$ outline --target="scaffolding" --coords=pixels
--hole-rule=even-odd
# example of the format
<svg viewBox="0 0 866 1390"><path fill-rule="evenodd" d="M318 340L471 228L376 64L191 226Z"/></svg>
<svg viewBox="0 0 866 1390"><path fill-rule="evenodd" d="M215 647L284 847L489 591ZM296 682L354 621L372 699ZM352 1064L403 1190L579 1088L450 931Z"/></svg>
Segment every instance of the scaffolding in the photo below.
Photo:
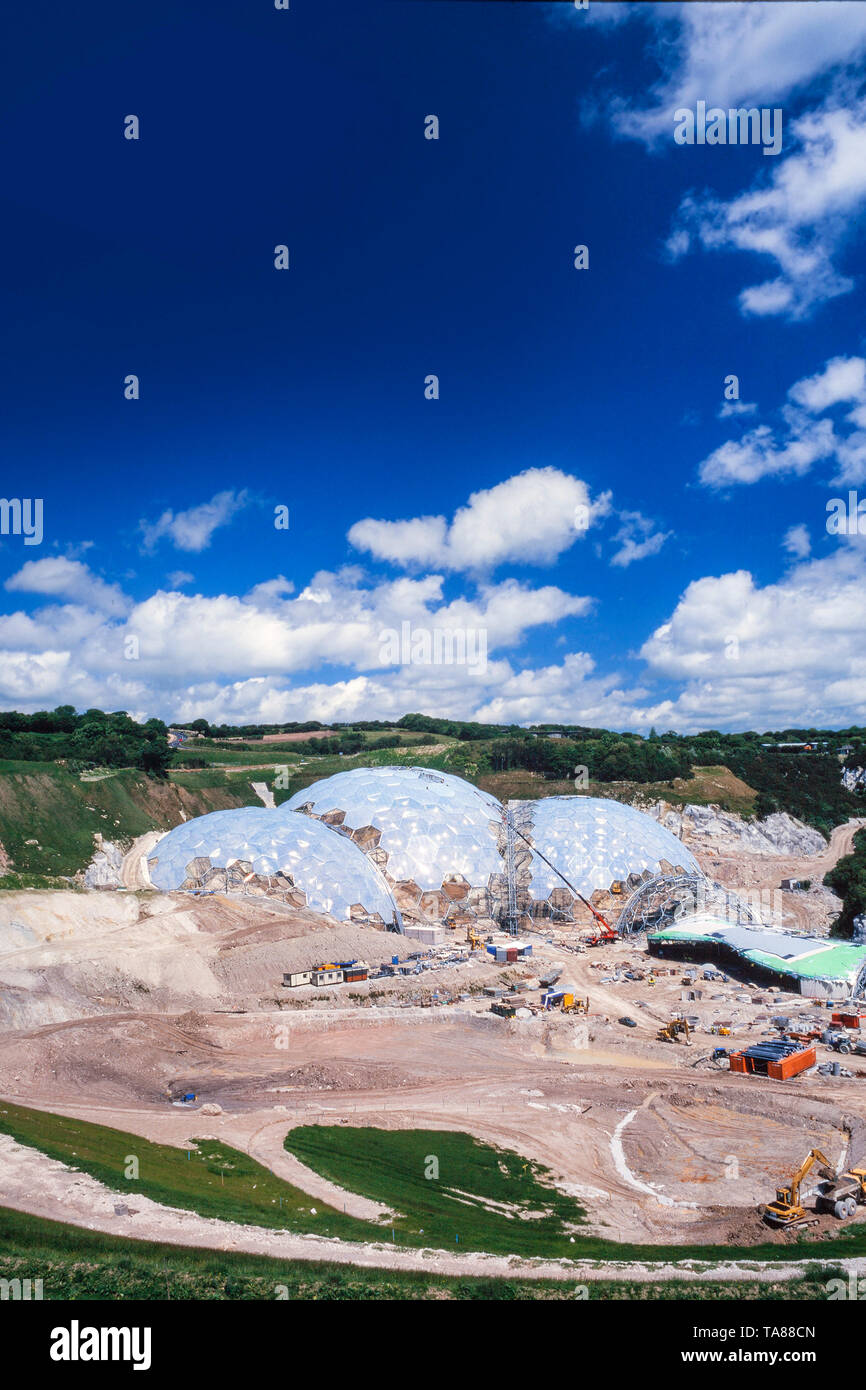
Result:
<svg viewBox="0 0 866 1390"><path fill-rule="evenodd" d="M506 862L507 902L506 913L501 924L503 930L508 934L516 937L519 933L519 918L517 900L515 857L516 834L511 811L506 807L504 811L506 830Z"/></svg>

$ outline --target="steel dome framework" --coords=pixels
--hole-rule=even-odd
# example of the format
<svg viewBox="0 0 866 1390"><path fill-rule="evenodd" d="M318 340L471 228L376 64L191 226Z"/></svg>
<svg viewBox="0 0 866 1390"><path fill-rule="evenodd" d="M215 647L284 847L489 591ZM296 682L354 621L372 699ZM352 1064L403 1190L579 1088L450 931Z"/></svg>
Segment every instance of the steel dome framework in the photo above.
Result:
<svg viewBox="0 0 866 1390"><path fill-rule="evenodd" d="M335 774L296 793L279 811L302 812L325 821L355 842L382 869L401 908L434 920L456 919L463 913L478 916L490 915L490 880L503 872L503 860L498 847L503 811L500 801L455 775L422 768L390 766L378 768L357 768Z"/></svg>

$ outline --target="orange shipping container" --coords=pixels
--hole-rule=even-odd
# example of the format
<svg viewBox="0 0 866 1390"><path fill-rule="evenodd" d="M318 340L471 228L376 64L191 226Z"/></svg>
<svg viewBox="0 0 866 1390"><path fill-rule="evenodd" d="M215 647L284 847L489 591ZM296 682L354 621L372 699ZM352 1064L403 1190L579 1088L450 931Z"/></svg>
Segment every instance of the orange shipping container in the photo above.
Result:
<svg viewBox="0 0 866 1390"><path fill-rule="evenodd" d="M861 1027L861 1022L864 1017L862 1013L837 1012L833 1012L831 1016L831 1021L851 1029L859 1030Z"/></svg>
<svg viewBox="0 0 866 1390"><path fill-rule="evenodd" d="M783 1058L779 1062L769 1062L767 1073L772 1079L786 1080L816 1065L816 1052L814 1047L810 1047L799 1052Z"/></svg>

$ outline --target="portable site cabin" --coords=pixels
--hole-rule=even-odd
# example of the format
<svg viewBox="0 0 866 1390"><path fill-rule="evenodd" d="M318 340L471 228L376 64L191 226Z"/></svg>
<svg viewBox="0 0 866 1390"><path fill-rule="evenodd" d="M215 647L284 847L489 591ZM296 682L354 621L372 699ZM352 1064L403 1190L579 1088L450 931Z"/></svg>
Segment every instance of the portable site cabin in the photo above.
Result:
<svg viewBox="0 0 866 1390"><path fill-rule="evenodd" d="M283 987L293 987L312 984L312 971L300 971L296 972L283 973Z"/></svg>
<svg viewBox="0 0 866 1390"><path fill-rule="evenodd" d="M325 986L335 984L342 983L344 978L344 974L343 970L338 968L325 966L315 968L312 972L312 983L316 986Z"/></svg>

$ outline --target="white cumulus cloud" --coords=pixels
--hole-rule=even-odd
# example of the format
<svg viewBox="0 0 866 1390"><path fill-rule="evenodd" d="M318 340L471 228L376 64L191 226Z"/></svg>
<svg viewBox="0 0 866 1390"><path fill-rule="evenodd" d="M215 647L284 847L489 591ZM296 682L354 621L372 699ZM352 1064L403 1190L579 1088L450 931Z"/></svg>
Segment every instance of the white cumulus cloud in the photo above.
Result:
<svg viewBox="0 0 866 1390"><path fill-rule="evenodd" d="M130 605L118 586L107 583L97 576L81 561L55 556L27 562L4 582L7 591L29 593L69 600L112 615L123 614Z"/></svg>
<svg viewBox="0 0 866 1390"><path fill-rule="evenodd" d="M471 494L466 505L457 510L450 522L442 515L394 521L365 519L354 524L347 535L351 544L378 559L404 566L419 565L451 571L484 572L504 563L546 566L551 564L609 510L611 500L606 493L593 501L586 483L551 466L531 468L492 487Z"/></svg>

